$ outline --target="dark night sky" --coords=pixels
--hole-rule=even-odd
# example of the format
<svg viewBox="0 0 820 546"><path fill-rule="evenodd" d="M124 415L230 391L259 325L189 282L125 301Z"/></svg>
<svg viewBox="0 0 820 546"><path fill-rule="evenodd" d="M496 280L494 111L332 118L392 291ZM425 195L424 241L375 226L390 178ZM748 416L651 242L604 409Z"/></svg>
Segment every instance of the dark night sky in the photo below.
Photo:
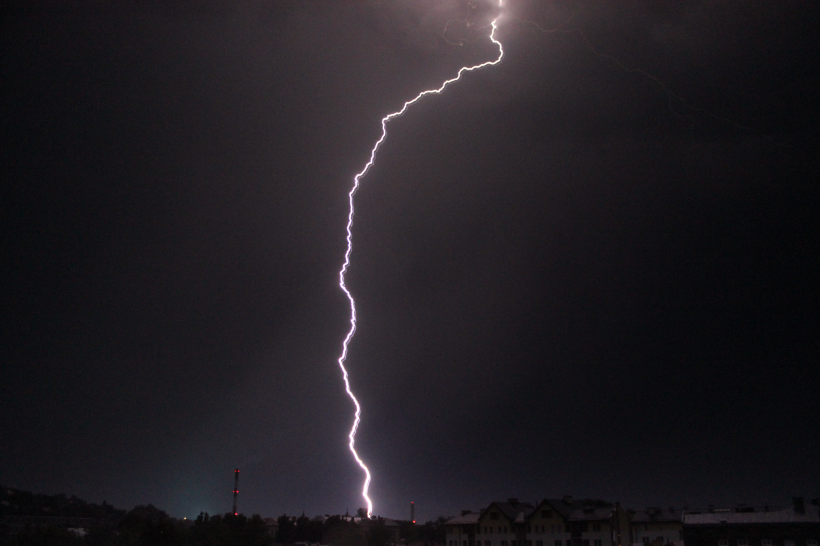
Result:
<svg viewBox="0 0 820 546"><path fill-rule="evenodd" d="M820 301L820 155L819 150L820 10L814 2L511 1L498 33L507 53L502 65L477 72L390 124L388 139L357 196L353 263L348 279L358 303L359 326L348 361L354 388L365 410L357 444L372 470L375 513L403 518L412 499L422 520L514 496L529 500L566 494L619 500L628 506L784 503L790 495L817 495L820 463ZM466 65L492 59L493 45L454 24L451 39L478 38L459 47L441 38L445 23L470 11L461 0L138 4L6 10L2 20L2 149L2 372L0 384L0 484L39 492L71 494L124 507L150 502L179 517L230 510L233 466L242 467L240 510L246 513L337 513L360 506L361 474L346 449L352 413L335 360L348 322L346 301L337 286L351 178L365 164L383 116Z"/></svg>

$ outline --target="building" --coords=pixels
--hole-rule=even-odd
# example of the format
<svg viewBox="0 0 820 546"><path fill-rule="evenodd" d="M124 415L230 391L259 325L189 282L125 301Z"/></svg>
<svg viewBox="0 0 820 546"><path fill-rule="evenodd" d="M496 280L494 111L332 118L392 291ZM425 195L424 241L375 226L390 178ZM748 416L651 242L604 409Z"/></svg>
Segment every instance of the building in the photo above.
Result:
<svg viewBox="0 0 820 546"><path fill-rule="evenodd" d="M269 536L276 537L278 530L278 522L277 518L264 518L264 522L268 532Z"/></svg>
<svg viewBox="0 0 820 546"><path fill-rule="evenodd" d="M684 510L670 507L667 511L657 507L650 507L645 510L636 512L632 515L630 523L631 529L630 543L637 545L659 544L664 545L672 543L681 544L683 540L683 520Z"/></svg>
<svg viewBox="0 0 820 546"><path fill-rule="evenodd" d="M475 528L475 546L525 546L528 539L527 534L527 518L535 508L532 504L519 502L517 498L510 498L505 502L495 501L482 511ZM468 542L468 546L473 546ZM446 546L451 546L448 542Z"/></svg>
<svg viewBox="0 0 820 546"><path fill-rule="evenodd" d="M624 546L629 542L629 516L619 505L600 500L590 499L574 500L571 495L559 499L546 499L538 502L536 506L513 499L503 502L494 502L481 513L475 526L475 545L471 541L473 537L468 536L459 542L447 542L447 546Z"/></svg>
<svg viewBox="0 0 820 546"><path fill-rule="evenodd" d="M463 510L460 516L451 519L445 522L445 546L476 546L476 531L480 513L467 510Z"/></svg>
<svg viewBox="0 0 820 546"><path fill-rule="evenodd" d="M551 506L565 521L565 536L561 546L623 546L628 543L629 533L629 517L619 504L596 499L587 499L575 500L570 496L566 496L561 499L546 500L542 502L542 506ZM555 538L553 542L545 544L545 546L559 546L558 542L559 538Z"/></svg>
<svg viewBox="0 0 820 546"><path fill-rule="evenodd" d="M742 506L735 509L712 510L702 513L684 513L683 518L683 536L686 546L817 546L820 539L820 499L814 500L807 506L803 498L795 497L791 507L785 509L755 508Z"/></svg>
<svg viewBox="0 0 820 546"><path fill-rule="evenodd" d="M544 500L539 503L528 519L528 523L531 546L564 546L571 545L572 541L571 529L566 514L554 508L555 501ZM572 502L572 497L565 497L568 502Z"/></svg>

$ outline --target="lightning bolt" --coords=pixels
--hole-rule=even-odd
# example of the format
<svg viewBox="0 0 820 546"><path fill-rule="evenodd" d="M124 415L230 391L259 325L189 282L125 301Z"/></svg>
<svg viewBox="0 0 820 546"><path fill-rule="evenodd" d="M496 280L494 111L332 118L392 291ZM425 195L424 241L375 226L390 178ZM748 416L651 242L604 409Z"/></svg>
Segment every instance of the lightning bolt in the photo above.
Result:
<svg viewBox="0 0 820 546"><path fill-rule="evenodd" d="M460 80L463 74L498 64L502 59L504 53L502 44L496 38L497 23L500 17L496 17L490 25L492 29L489 38L498 48L498 57L494 60L485 62L477 65L460 68L456 76L443 82L438 88L422 91L414 98L404 103L401 109L382 118L381 122L382 130L381 136L372 147L369 160L361 171L353 178L353 185L348 195L349 201L349 211L346 229L347 233L347 246L342 267L339 273L339 286L349 300L351 313L350 328L342 344L342 352L338 360L342 373L346 391L356 407L354 421L348 436L349 440L349 448L354 458L366 475L362 491L362 496L367 504L367 517L371 518L373 505L368 493L369 486L371 482L371 473L355 449L355 436L361 420L361 406L351 389L348 372L344 364L347 358L349 344L356 330L356 309L354 299L345 282L345 275L350 265L350 258L352 251L352 230L354 210L354 196L360 185L362 179L374 164L377 152L387 136L387 124L395 118L403 115L409 107L428 95L435 94L441 94L448 85ZM502 0L498 0L498 7L502 6Z"/></svg>

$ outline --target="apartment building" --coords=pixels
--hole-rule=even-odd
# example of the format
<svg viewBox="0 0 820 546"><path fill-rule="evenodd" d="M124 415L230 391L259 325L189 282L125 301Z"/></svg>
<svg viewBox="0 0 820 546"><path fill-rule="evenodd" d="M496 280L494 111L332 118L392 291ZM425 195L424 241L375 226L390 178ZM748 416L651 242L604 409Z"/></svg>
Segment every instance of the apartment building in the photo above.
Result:
<svg viewBox="0 0 820 546"><path fill-rule="evenodd" d="M497 501L492 503L478 514L467 512L447 522L447 546L624 546L629 540L629 517L620 505L592 499L574 500L570 495L560 499L545 499L535 505L512 498L505 502Z"/></svg>
<svg viewBox="0 0 820 546"><path fill-rule="evenodd" d="M534 511L534 507L531 503L522 502L512 497L505 502L494 502L482 511L476 526L476 546L526 546L528 538L527 533L527 517Z"/></svg>
<svg viewBox="0 0 820 546"><path fill-rule="evenodd" d="M817 546L820 539L820 499L815 499L807 506L803 498L795 497L791 507L783 509L740 507L733 509L714 509L701 513L684 513L683 518L683 536L686 546Z"/></svg>
<svg viewBox="0 0 820 546"><path fill-rule="evenodd" d="M672 508L665 510L658 507L651 507L644 510L635 512L631 518L631 543L637 546L656 544L666 545L672 543L683 543L683 520L684 510Z"/></svg>
<svg viewBox="0 0 820 546"><path fill-rule="evenodd" d="M478 546L476 543L476 531L480 515L480 512L474 512L467 510L463 510L460 516L450 519L445 524L445 546Z"/></svg>

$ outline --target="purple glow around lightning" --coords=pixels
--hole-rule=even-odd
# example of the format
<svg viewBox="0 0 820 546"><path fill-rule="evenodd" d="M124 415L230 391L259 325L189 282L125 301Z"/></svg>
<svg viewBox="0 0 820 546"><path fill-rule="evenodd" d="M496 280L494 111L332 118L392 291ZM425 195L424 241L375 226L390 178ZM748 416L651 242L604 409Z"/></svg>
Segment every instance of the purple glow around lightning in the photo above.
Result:
<svg viewBox="0 0 820 546"><path fill-rule="evenodd" d="M361 178L367 173L374 163L377 152L387 135L387 123L393 119L404 114L411 105L417 102L426 95L435 94L440 94L448 85L461 79L462 74L499 63L503 56L503 46L495 37L498 17L491 22L492 31L489 36L490 40L498 47L498 56L495 60L459 69L456 76L443 82L439 88L422 91L414 98L404 103L401 109L386 116L381 120L382 134L372 148L369 160L362 170L353 178L353 186L349 193L349 210L347 226L347 247L342 267L339 273L339 285L349 300L351 313L350 328L342 344L342 353L338 360L343 376L346 391L356 407L354 422L348 436L349 440L349 448L358 464L364 471L366 476L363 487L362 495L367 504L367 517L371 517L373 506L368 491L371 480L371 473L360 457L355 449L355 435L361 420L361 407L350 387L349 376L344 364L347 357L349 344L356 330L356 311L354 298L345 284L345 274L350 264L350 257L352 250L352 229L354 210L354 195L359 187ZM498 6L502 7L502 0L498 0Z"/></svg>

